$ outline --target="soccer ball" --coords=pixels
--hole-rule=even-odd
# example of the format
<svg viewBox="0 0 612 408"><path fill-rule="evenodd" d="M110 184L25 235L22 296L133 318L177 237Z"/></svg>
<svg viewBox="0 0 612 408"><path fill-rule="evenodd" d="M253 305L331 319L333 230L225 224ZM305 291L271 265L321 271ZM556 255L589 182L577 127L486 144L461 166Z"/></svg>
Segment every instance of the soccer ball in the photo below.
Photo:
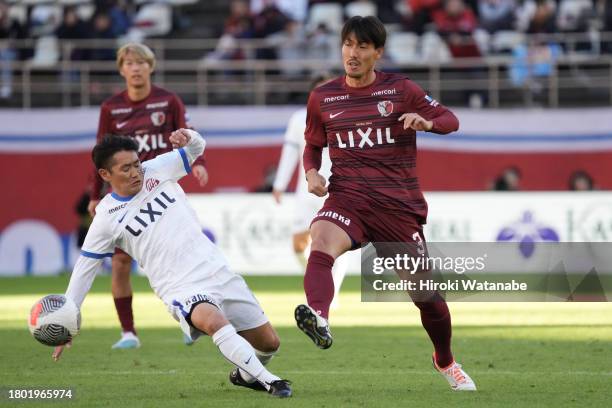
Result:
<svg viewBox="0 0 612 408"><path fill-rule="evenodd" d="M73 337L77 335L80 329L81 319L80 311L77 305L70 299L63 295L49 295L44 297L35 303L31 310L29 320L29 329L34 338L41 343L50 346L57 346L64 345L71 341Z"/></svg>

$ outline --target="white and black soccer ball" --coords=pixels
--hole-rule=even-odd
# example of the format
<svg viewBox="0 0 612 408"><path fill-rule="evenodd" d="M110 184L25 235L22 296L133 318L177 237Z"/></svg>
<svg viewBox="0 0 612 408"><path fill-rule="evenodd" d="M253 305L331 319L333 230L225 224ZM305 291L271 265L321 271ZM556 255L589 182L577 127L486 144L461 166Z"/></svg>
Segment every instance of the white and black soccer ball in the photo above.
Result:
<svg viewBox="0 0 612 408"><path fill-rule="evenodd" d="M50 346L57 346L64 345L71 341L73 337L77 335L80 329L81 319L80 311L77 305L69 298L63 295L49 295L44 297L35 303L31 310L29 320L29 329L34 338L41 343Z"/></svg>

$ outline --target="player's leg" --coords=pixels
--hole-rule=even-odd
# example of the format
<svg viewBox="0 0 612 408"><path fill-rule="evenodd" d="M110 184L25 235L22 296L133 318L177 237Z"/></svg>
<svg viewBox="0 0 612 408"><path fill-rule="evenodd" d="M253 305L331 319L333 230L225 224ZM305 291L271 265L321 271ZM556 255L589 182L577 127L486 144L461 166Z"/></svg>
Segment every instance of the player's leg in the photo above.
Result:
<svg viewBox="0 0 612 408"><path fill-rule="evenodd" d="M247 340L254 348L256 356L264 366L267 366L276 354L280 346L280 340L278 335L270 323L266 323L256 328L239 331L238 334ZM265 388L253 377L239 368L237 368L230 373L230 380L234 385L247 387L256 390L265 391Z"/></svg>
<svg viewBox="0 0 612 408"><path fill-rule="evenodd" d="M280 345L280 339L255 297L242 277L225 268L214 275L217 283L213 288L219 301L219 307L229 321L236 330L253 348L258 359L263 366L267 366L276 353ZM258 390L266 390L263 386L254 376L238 367L230 373L229 379L232 384Z"/></svg>
<svg viewBox="0 0 612 408"><path fill-rule="evenodd" d="M304 230L306 231L301 231L294 233L292 237L293 247L294 252L298 260L303 267L306 267L307 263L307 260L305 252L310 242L310 234L309 230Z"/></svg>
<svg viewBox="0 0 612 408"><path fill-rule="evenodd" d="M291 397L291 390L287 381L282 380L277 376L269 372L260 361L253 346L243 337L239 335L234 327L228 320L217 306L207 302L202 302L195 305L186 318L191 326L209 335L224 357L242 371L254 378L274 396L283 397Z"/></svg>
<svg viewBox="0 0 612 408"><path fill-rule="evenodd" d="M127 254L120 250L116 250L111 262L112 268L111 288L115 306L122 329L122 338L111 347L114 349L120 349L137 348L141 346L134 325L132 302L133 295L130 278L132 263L132 258Z"/></svg>
<svg viewBox="0 0 612 408"><path fill-rule="evenodd" d="M319 348L325 349L331 347L333 341L327 320L329 316L329 310L335 291L332 271L336 258L364 241L364 230L358 216L335 203L329 203L329 199L313 220L311 226L311 233L312 243L304 280L304 287L308 304L298 305L295 310L295 317L298 328L304 332Z"/></svg>
<svg viewBox="0 0 612 408"><path fill-rule="evenodd" d="M454 390L475 390L475 385L471 378L462 370L460 365L455 362L451 348L452 327L451 322L451 315L445 299L436 291L409 292L415 306L419 309L422 324L428 335L434 347L433 362L435 367L449 382ZM410 216L386 215L378 213L371 216L372 222L368 226L373 230L369 233L372 237L379 256L388 257L393 257L400 252L405 252L412 257L424 257L428 256L422 225ZM431 271L423 269L415 271L396 271L404 279L430 279Z"/></svg>

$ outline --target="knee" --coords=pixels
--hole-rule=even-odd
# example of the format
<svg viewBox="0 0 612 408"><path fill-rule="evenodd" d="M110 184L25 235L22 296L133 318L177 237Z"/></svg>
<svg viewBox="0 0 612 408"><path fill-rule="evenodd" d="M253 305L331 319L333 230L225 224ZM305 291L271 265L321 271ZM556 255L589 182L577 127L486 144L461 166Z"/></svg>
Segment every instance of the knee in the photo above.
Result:
<svg viewBox="0 0 612 408"><path fill-rule="evenodd" d="M312 238L311 251L322 251L328 253L332 250L333 246L333 240L329 238L327 234L317 232L312 234Z"/></svg>
<svg viewBox="0 0 612 408"><path fill-rule="evenodd" d="M208 307L208 305L201 307L198 304L191 315L191 324L198 329L210 336L213 336L217 331L225 326L229 323L221 313L211 309L213 306Z"/></svg>
<svg viewBox="0 0 612 408"><path fill-rule="evenodd" d="M277 351L280 347L280 338L276 332L272 332L266 336L265 340L262 342L258 348L259 351L266 353L273 353Z"/></svg>

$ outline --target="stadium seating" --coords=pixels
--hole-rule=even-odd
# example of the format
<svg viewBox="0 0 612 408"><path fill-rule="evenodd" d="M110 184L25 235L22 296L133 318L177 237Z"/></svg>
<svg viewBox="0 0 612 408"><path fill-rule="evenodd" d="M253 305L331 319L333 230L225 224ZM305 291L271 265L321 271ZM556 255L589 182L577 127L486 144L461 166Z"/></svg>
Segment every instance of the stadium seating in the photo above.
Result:
<svg viewBox="0 0 612 408"><path fill-rule="evenodd" d="M361 16L372 16L370 15L377 16L377 6L374 2L368 1L354 1L347 4L344 9L346 17Z"/></svg>
<svg viewBox="0 0 612 408"><path fill-rule="evenodd" d="M312 30L322 23L326 25L330 30L337 32L341 29L343 21L343 15L344 11L342 7L339 3L318 3L313 5L310 9L308 20L308 26L310 30Z"/></svg>

